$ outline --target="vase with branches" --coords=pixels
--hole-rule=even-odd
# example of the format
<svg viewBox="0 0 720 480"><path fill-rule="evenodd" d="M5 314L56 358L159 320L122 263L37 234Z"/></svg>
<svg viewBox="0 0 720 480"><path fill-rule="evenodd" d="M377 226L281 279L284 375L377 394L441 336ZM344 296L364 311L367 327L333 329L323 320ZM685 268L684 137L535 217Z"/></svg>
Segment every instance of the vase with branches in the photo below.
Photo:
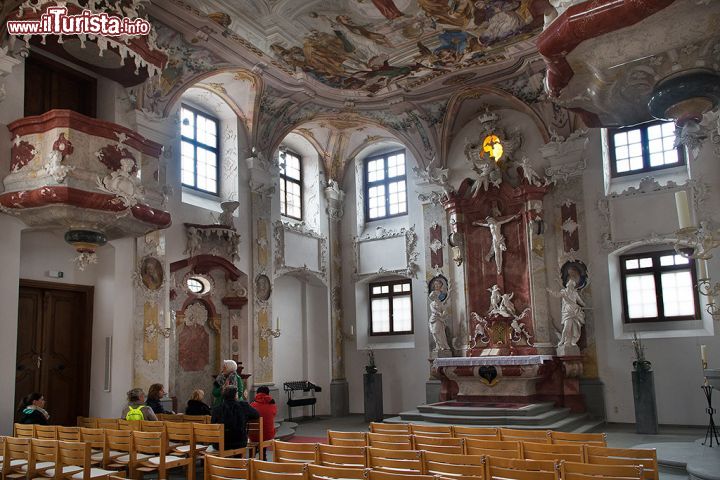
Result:
<svg viewBox="0 0 720 480"><path fill-rule="evenodd" d="M372 349L368 349L368 363L365 367L365 369L368 374L372 374L377 373L377 367L375 363L374 353Z"/></svg>
<svg viewBox="0 0 720 480"><path fill-rule="evenodd" d="M638 337L637 332L633 332L633 339L632 343L634 351L634 357L633 366L636 371L645 372L651 370L652 366L650 361L645 358L645 348L640 337Z"/></svg>

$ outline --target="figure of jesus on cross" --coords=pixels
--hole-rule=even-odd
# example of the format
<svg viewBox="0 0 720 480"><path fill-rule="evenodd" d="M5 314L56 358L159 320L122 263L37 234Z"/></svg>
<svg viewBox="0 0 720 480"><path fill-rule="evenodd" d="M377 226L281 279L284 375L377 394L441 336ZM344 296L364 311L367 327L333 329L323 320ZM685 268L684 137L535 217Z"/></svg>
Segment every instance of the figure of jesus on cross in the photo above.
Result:
<svg viewBox="0 0 720 480"><path fill-rule="evenodd" d="M507 250L504 237L501 231L501 226L519 217L519 214L506 217L500 217L498 209L493 209L496 217L487 216L485 221L476 221L472 223L473 226L486 227L489 229L492 241L491 248L485 257L485 261L489 262L493 257L495 261L497 274L500 275L502 271L503 257L502 259L503 252Z"/></svg>

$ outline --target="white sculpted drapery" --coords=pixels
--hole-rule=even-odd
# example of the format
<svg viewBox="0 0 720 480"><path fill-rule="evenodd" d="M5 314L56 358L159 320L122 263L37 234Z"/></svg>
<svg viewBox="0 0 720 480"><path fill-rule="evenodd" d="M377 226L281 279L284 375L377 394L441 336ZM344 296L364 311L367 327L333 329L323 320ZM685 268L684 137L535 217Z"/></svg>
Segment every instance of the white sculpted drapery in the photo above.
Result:
<svg viewBox="0 0 720 480"><path fill-rule="evenodd" d="M576 346L581 334L582 327L585 323L585 314L583 310L585 304L578 291L574 280L569 279L565 287L558 292L548 291L553 297L561 298L561 315L563 328L558 346Z"/></svg>

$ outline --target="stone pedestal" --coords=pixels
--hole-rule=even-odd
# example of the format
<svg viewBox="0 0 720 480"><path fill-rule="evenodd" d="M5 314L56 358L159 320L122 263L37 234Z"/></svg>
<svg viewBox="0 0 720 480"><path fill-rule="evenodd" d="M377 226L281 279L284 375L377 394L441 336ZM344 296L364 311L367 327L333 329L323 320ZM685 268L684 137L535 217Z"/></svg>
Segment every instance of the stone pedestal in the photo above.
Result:
<svg viewBox="0 0 720 480"><path fill-rule="evenodd" d="M640 434L657 434L658 430L658 425L654 381L654 372L646 370L632 371L632 380L635 411L636 427L636 432Z"/></svg>
<svg viewBox="0 0 720 480"><path fill-rule="evenodd" d="M440 402L441 380L432 379L427 381L426 382L426 403L429 404Z"/></svg>
<svg viewBox="0 0 720 480"><path fill-rule="evenodd" d="M363 375L364 395L364 405L365 421L370 422L383 420L383 403L382 380L382 374L375 373L373 374L366 373Z"/></svg>
<svg viewBox="0 0 720 480"><path fill-rule="evenodd" d="M349 415L349 389L347 380L343 379L332 380L330 385L331 405L331 416L336 417Z"/></svg>

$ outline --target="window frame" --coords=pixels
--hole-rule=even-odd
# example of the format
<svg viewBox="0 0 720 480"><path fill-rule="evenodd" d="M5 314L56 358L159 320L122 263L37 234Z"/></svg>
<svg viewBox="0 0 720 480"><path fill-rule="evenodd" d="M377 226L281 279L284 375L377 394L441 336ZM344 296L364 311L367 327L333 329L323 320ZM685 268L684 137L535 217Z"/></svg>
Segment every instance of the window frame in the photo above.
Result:
<svg viewBox="0 0 720 480"><path fill-rule="evenodd" d="M369 283L368 286L369 299L368 304L369 332L369 336L388 336L407 335L414 334L414 322L412 279L403 278L405 279L391 280ZM393 329L394 324L393 315L393 297L402 297L406 296L410 298L410 330L406 330L398 332ZM389 318L390 332L375 332L373 328L372 300L378 298L389 298ZM399 284L409 284L410 290L407 292L393 293L393 286ZM389 286L387 294L373 294L373 287Z"/></svg>
<svg viewBox="0 0 720 480"><path fill-rule="evenodd" d="M281 216L302 222L304 215L304 197L303 184L304 180L303 167L303 161L302 156L291 150L287 149L278 153L278 166L280 163L281 155L285 155L289 154L297 158L299 163L300 178L299 180L289 177L283 173L279 173L279 177L280 181L284 180L298 185L300 193L300 217L296 217L292 215L288 215L287 213L282 214L282 205L284 204L286 213L287 211L287 187L285 190L285 198L281 198Z"/></svg>
<svg viewBox="0 0 720 480"><path fill-rule="evenodd" d="M611 177L616 178L678 167L685 166L687 162L686 154L683 145L679 145L676 149L678 153L678 162L674 164L657 166L654 167L650 166L650 159L648 133L648 128L656 125L660 125L671 122L657 121L653 121L638 125L607 129L607 135L611 172ZM643 169L632 170L625 172L618 172L614 136L618 133L628 132L633 130L640 130L643 165Z"/></svg>
<svg viewBox="0 0 720 480"><path fill-rule="evenodd" d="M181 153L183 140L193 145L194 151L193 161L194 165L194 186L183 183L181 173L181 186L193 190L217 197L220 197L220 165L221 161L220 156L220 122L219 118L213 116L203 111L184 103L181 106L181 112L183 108L193 112L194 118L193 125L194 135L195 139L191 139L182 135L182 125L180 126L181 138ZM197 151L198 147L215 153L216 159L216 177L215 181L216 187L216 192L214 192L197 187ZM215 122L216 138L216 147L213 148L197 140L197 116L201 116L207 119ZM182 169L182 152L181 154L181 171Z"/></svg>
<svg viewBox="0 0 720 480"><path fill-rule="evenodd" d="M364 161L364 211L366 223L392 218L394 218L408 215L409 205L407 191L408 184L407 181L407 153L406 149L398 149L380 154L369 156ZM389 184L397 182L401 180L405 182L405 196L406 209L404 213L390 214L390 201ZM369 203L370 199L369 192L370 188L381 185L385 186L385 203L386 215L374 218L370 218L370 210ZM399 153L403 154L405 161L405 175L388 178L388 158ZM384 162L384 179L371 182L369 180L369 163L382 158Z"/></svg>
<svg viewBox="0 0 720 480"><path fill-rule="evenodd" d="M674 250L659 250L640 253L633 253L619 256L620 268L620 278L623 310L622 314L624 323L629 324L656 322L664 322L696 320L701 318L701 314L697 283L696 261L690 257L687 265L660 266L660 257L679 254ZM662 273L690 270L695 311L693 315L665 317L661 277ZM653 273L654 278L657 309L658 315L653 317L631 319L629 315L626 279L630 276L644 275ZM626 269L626 260L651 257L653 261L653 267L639 268L630 270Z"/></svg>

